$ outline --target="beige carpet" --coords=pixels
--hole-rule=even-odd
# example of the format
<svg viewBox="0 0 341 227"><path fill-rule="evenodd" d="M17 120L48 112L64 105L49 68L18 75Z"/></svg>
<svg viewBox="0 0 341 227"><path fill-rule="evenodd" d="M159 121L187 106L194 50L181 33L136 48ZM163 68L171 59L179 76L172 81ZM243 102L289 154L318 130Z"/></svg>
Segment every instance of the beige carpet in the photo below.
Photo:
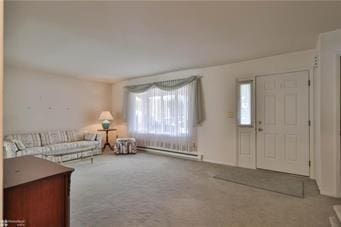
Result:
<svg viewBox="0 0 341 227"><path fill-rule="evenodd" d="M96 157L92 166L89 160L76 161L64 164L75 168L71 182L71 226L196 226L250 226L255 227L278 226L289 226L308 227L329 226L327 218L333 214L332 205L341 203L341 200L320 196L314 183L305 184L305 198L297 198L216 179L212 177L227 170L231 167L168 157L145 153L140 153L136 155L126 156L103 155Z"/></svg>

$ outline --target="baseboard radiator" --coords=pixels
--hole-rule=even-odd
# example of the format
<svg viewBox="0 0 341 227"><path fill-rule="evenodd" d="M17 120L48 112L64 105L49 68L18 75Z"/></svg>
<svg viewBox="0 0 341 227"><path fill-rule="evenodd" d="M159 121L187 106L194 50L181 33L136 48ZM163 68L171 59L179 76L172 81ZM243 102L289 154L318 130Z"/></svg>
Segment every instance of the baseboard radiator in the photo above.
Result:
<svg viewBox="0 0 341 227"><path fill-rule="evenodd" d="M137 149L143 151L165 155L174 156L174 157L178 157L195 160L201 160L201 156L200 156L197 154L181 152L182 151L170 150L161 148L153 147L137 146Z"/></svg>

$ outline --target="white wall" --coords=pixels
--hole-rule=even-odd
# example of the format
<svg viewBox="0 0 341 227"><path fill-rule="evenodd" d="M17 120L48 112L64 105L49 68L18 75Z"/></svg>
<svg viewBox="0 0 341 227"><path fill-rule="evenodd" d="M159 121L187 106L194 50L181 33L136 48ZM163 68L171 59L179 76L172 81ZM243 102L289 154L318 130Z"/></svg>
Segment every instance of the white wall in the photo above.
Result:
<svg viewBox="0 0 341 227"><path fill-rule="evenodd" d="M111 85L103 83L84 80L45 73L27 69L23 69L6 66L4 80L4 133L7 134L15 132L25 132L38 131L52 129L83 129L89 131L94 131L100 127L99 123L97 119L101 111L111 109Z"/></svg>
<svg viewBox="0 0 341 227"><path fill-rule="evenodd" d="M315 76L317 84L316 103L316 133L315 143L317 160L316 177L321 193L322 194L338 197L341 197L340 172L340 67L341 45L341 30L331 31L320 35L317 48L319 57L319 66L316 70Z"/></svg>
<svg viewBox="0 0 341 227"><path fill-rule="evenodd" d="M292 53L226 65L204 68L180 71L149 77L140 78L117 83L112 86L112 101L113 111L116 117L116 127L119 128L118 136L125 136L127 133L125 124L121 118L121 112L123 97L123 87L127 85L143 83L151 81L162 80L187 77L193 75L202 75L203 94L204 98L206 114L206 120L198 130L198 152L204 156L204 160L219 163L233 165L237 165L237 139L236 110L235 83L237 78L247 77L272 73L284 72L298 70L311 70L313 59L315 52L314 50L305 51ZM228 118L228 112L234 112L233 118Z"/></svg>

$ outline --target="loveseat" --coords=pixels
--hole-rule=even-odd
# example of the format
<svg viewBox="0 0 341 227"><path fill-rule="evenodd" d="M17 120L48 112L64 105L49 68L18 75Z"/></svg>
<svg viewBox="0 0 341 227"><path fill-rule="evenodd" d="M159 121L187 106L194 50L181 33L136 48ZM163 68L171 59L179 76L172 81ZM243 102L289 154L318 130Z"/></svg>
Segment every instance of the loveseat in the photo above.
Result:
<svg viewBox="0 0 341 227"><path fill-rule="evenodd" d="M22 133L6 135L4 138L4 158L8 158L29 155L51 160L52 161L61 162L101 154L101 145L102 137L100 134L88 133L82 133L76 130L50 130L52 131L29 133Z"/></svg>

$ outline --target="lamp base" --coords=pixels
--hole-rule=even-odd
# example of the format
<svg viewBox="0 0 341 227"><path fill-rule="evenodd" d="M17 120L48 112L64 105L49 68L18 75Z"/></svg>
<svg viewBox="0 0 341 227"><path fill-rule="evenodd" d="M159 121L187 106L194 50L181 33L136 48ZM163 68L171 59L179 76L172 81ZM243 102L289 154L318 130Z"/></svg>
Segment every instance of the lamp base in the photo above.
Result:
<svg viewBox="0 0 341 227"><path fill-rule="evenodd" d="M110 128L110 121L106 120L105 119L102 123L102 127L105 131L106 130Z"/></svg>

